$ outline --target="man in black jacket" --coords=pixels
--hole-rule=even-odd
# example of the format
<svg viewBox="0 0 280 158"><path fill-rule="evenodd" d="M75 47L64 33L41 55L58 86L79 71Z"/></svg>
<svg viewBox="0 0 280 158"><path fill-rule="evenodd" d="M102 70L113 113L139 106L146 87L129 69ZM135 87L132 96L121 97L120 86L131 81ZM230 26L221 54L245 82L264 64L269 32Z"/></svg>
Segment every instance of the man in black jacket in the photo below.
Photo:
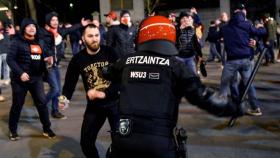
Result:
<svg viewBox="0 0 280 158"><path fill-rule="evenodd" d="M19 139L17 132L17 127L20 116L20 113L24 104L25 97L28 91L31 93L34 102L39 114L40 120L43 126L43 135L49 138L53 138L56 136L51 129L51 123L49 119L48 110L45 101L46 97L45 97L43 84L42 75L46 70L45 61L51 62L53 57L47 57L43 49L42 45L37 37L37 26L32 19L24 19L21 25L21 31L19 35L12 42L9 51L8 50L7 62L11 69L11 73L12 99L12 104L9 116L9 120L10 140L14 141Z"/></svg>
<svg viewBox="0 0 280 158"><path fill-rule="evenodd" d="M58 105L58 98L61 93L60 74L59 67L59 63L63 54L63 44L62 39L68 34L78 30L89 23L89 21L84 19L81 20L81 24L76 24L69 28L59 28L59 25L58 14L54 12L51 12L45 16L45 20L46 24L44 28L41 28L39 33L40 39L41 39L45 42L44 48L45 49L47 54L53 56L54 60L53 64L48 66L48 70L47 81L50 87L50 89L47 95L46 101L47 103L51 102L51 114L54 118L61 119L66 119L66 116L59 112Z"/></svg>
<svg viewBox="0 0 280 158"><path fill-rule="evenodd" d="M61 106L64 108L66 99L71 99L73 94L80 75L81 75L83 82L85 91L87 92L87 105L82 126L81 133L81 147L86 157L91 158L99 158L98 152L95 146L96 139L99 131L107 118L108 118L112 131L115 131L116 129L118 118L118 113L116 104L118 97L118 85L113 82L108 81L103 78L101 71L103 67L107 66L111 63L114 63L117 59L117 54L115 53L113 48L106 46L100 46L100 33L98 27L92 24L87 25L85 28L82 37L82 39L86 46L86 48L82 50L72 58L68 66L65 78L65 82L63 88L62 95L64 95L59 98L65 98L61 102Z"/></svg>
<svg viewBox="0 0 280 158"><path fill-rule="evenodd" d="M227 100L218 100L213 91L205 87L201 82L198 76L192 73L189 67L186 67L183 62L179 61L174 57L178 52L175 46L176 36L176 32L175 28L169 20L162 16L151 16L144 20L140 25L138 39L138 52L121 59L112 66L109 67L106 76L113 81L117 81L121 83L119 109L120 117L118 130L114 132L111 149L112 152L110 156L113 158L173 158L177 157L176 152L177 147L174 140L173 131L177 123L178 117L178 107L182 96L184 96L193 104L217 116L238 116L242 115L241 110L237 109L236 106ZM152 34L153 30L158 30L158 32Z"/></svg>
<svg viewBox="0 0 280 158"><path fill-rule="evenodd" d="M137 30L137 28L131 23L131 19L130 12L126 10L122 10L120 14L120 20L121 24L110 28L107 33L107 37L106 41L108 46L110 46L114 48L118 54L118 55L120 58L126 56L124 55L130 54L135 52L135 41Z"/></svg>

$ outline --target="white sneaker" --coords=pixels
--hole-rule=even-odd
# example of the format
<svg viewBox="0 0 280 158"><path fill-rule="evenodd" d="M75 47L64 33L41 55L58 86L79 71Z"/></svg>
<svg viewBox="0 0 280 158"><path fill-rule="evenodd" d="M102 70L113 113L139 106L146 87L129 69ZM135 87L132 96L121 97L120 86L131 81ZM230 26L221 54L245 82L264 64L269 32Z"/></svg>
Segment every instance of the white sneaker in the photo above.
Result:
<svg viewBox="0 0 280 158"><path fill-rule="evenodd" d="M254 109L248 109L246 113L249 115L254 116L261 116L262 114L261 110L259 109L261 108L258 108Z"/></svg>

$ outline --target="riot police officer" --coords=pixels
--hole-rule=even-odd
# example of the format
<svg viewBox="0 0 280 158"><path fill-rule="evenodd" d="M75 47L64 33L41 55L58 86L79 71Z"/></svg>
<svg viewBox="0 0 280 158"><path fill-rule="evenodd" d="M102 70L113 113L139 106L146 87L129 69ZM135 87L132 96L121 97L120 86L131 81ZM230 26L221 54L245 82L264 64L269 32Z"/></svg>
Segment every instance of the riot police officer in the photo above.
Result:
<svg viewBox="0 0 280 158"><path fill-rule="evenodd" d="M186 68L183 62L176 59L175 56L178 52L174 44L176 40L176 32L174 27L168 19L162 16L153 16L143 20L140 25L138 37L138 50L135 54L131 54L121 59L107 70L107 77L121 82L119 110L120 114L119 129L113 134L110 157L115 158L173 158L178 157L176 150L176 146L172 132L176 125L178 117L178 106L182 96L186 97L191 103L217 116L241 116L242 112L234 105L227 100L222 100L217 98L214 92L204 86L197 75L193 74L190 69Z"/></svg>

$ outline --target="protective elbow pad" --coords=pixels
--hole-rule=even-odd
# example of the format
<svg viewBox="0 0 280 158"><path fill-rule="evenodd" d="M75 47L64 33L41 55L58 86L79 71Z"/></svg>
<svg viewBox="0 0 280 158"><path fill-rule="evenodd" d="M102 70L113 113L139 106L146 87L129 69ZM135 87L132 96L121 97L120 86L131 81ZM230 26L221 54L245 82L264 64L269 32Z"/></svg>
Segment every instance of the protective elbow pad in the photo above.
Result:
<svg viewBox="0 0 280 158"><path fill-rule="evenodd" d="M204 104L208 105L206 104L210 105L210 108L208 110L206 107L206 110L215 115L220 116L234 116L238 113L239 113L237 106L237 105L234 104L229 98L225 97L221 97L216 93L211 94Z"/></svg>

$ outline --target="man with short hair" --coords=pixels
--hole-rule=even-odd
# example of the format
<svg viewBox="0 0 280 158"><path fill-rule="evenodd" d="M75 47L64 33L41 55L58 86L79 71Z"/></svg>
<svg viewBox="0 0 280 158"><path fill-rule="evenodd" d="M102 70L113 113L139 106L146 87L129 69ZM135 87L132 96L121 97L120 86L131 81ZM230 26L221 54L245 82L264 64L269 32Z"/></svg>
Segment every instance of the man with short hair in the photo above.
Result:
<svg viewBox="0 0 280 158"><path fill-rule="evenodd" d="M82 126L81 133L81 147L86 157L91 158L99 158L98 152L95 146L96 139L99 132L107 117L112 131L116 131L117 122L119 117L118 116L117 106L116 105L118 97L118 85L113 82L104 79L101 73L102 68L109 65L110 63L114 63L117 59L117 55L114 51L114 49L107 46L100 45L100 33L98 27L93 24L90 24L85 27L82 37L82 39L85 44L86 48L82 50L72 58L68 66L65 78L65 81L62 92L63 98L71 99L73 94L80 75L81 75L86 93L87 93L87 105ZM65 107L65 102L61 101L61 107Z"/></svg>

